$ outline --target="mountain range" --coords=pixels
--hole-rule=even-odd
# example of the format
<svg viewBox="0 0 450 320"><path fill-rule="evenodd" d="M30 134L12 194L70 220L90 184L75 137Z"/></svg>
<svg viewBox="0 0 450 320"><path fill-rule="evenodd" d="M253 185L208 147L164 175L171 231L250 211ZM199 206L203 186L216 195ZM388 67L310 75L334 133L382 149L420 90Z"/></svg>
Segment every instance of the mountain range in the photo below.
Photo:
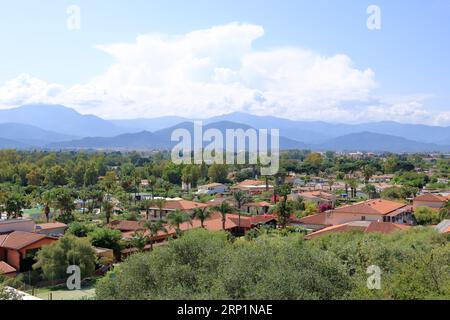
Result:
<svg viewBox="0 0 450 320"><path fill-rule="evenodd" d="M171 134L176 129L186 129L192 134L194 120L176 116L168 116L148 119L142 118L127 120L108 120L92 115L83 115L70 108L60 105L50 105L34 104L11 109L0 110L0 148L34 149L38 148L51 149L147 150L154 149L171 149L176 142L171 141ZM303 149L345 151L408 152L450 152L450 127L446 127L399 123L389 121L358 124L342 124L319 121L299 121L269 116L258 116L245 113L237 112L201 120L205 130L214 128L225 134L225 129L280 129L280 148L285 149Z"/></svg>

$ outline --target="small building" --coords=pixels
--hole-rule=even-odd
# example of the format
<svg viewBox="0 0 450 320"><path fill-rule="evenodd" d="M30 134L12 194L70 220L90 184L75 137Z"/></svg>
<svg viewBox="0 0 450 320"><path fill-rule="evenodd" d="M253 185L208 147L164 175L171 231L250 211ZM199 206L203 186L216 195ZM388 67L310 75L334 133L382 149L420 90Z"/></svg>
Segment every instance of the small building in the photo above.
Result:
<svg viewBox="0 0 450 320"><path fill-rule="evenodd" d="M229 190L228 186L225 185L220 183L213 183L205 185L199 186L198 185L198 189L197 194L200 195L204 194L207 195L211 195L222 194L228 192Z"/></svg>
<svg viewBox="0 0 450 320"><path fill-rule="evenodd" d="M314 203L318 205L322 204L326 204L330 206L332 208L334 208L336 203L336 195L331 193L326 192L319 190L320 191L316 191L302 192L297 194L293 194L289 196L289 198L294 199L298 197L302 198L303 200L308 201Z"/></svg>
<svg viewBox="0 0 450 320"><path fill-rule="evenodd" d="M4 261L19 272L31 270L31 268L34 263L34 259L36 252L46 245L54 243L57 239L36 233L19 231L15 231L10 233L0 235L0 261Z"/></svg>
<svg viewBox="0 0 450 320"><path fill-rule="evenodd" d="M440 194L436 194L428 193L427 194L423 194L418 196L413 199L413 206L414 208L421 207L428 207L432 208L439 209L443 207L447 201L450 201L450 197L448 196L444 196Z"/></svg>
<svg viewBox="0 0 450 320"><path fill-rule="evenodd" d="M150 207L148 210L152 212L147 219L151 220L161 220L166 217L168 213L173 212L177 210L187 213L192 214L196 208L205 208L209 206L203 203L186 200L180 199L182 200L167 200L164 205L161 209L155 206Z"/></svg>
<svg viewBox="0 0 450 320"><path fill-rule="evenodd" d="M266 191L273 191L274 187L271 185L266 185L266 182L261 180L252 180L248 179L241 182L231 187L231 191L234 192L239 191L237 190L245 191L253 195L260 194Z"/></svg>
<svg viewBox="0 0 450 320"><path fill-rule="evenodd" d="M59 237L63 236L65 232L68 227L66 224L58 222L52 222L54 223L49 223L37 224L35 228L35 232L39 234L41 234L54 237Z"/></svg>

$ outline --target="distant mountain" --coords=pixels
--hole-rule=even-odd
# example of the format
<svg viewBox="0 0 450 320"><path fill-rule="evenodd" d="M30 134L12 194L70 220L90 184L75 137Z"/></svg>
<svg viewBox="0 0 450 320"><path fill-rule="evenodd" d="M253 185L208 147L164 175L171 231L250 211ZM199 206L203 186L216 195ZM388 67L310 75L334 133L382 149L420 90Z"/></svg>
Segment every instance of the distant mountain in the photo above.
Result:
<svg viewBox="0 0 450 320"><path fill-rule="evenodd" d="M17 123L26 124L38 127L45 130L49 130L67 135L83 137L94 136L112 136L125 132L110 122L93 115L82 115L72 109L59 105L55 105L33 104L11 109L0 110L0 123Z"/></svg>
<svg viewBox="0 0 450 320"><path fill-rule="evenodd" d="M450 150L450 146L444 146L428 143L419 142L395 136L368 132L362 132L358 133L354 133L334 138L324 143L312 146L313 149L340 151L361 151L384 152L429 152L448 151Z"/></svg>
<svg viewBox="0 0 450 320"><path fill-rule="evenodd" d="M33 147L24 143L8 139L2 138L0 138L0 149L29 149Z"/></svg>
<svg viewBox="0 0 450 320"><path fill-rule="evenodd" d="M75 136L71 136L58 133L50 131L47 131L37 127L29 125L16 123L0 123L0 138L11 140L35 147L39 147L44 146L52 142L58 142L68 140L72 140L76 138Z"/></svg>
<svg viewBox="0 0 450 320"><path fill-rule="evenodd" d="M181 117L175 116L163 116L165 117L151 118L142 118L126 120L111 120L109 121L118 127L122 128L128 132L133 133L131 132L147 131L154 132L166 128L174 126L183 122L189 121L189 119Z"/></svg>
<svg viewBox="0 0 450 320"><path fill-rule="evenodd" d="M119 149L128 150L132 149L136 150L159 149L172 149L178 142L171 141L171 137L173 132L178 129L186 129L190 134L193 140L194 134L194 126L193 122L184 122L175 126L157 131L153 133L146 131L135 133L118 135L117 137L103 138L99 137L95 138L86 138L67 142L53 143L46 147L53 149ZM224 122L212 123L203 127L204 132L210 129L216 129L220 131L225 138L227 129L240 129L247 130L252 128L250 126L222 121ZM300 142L290 139L284 137L280 137L280 148L285 149L303 149L308 146ZM204 146L208 145L211 142L204 142Z"/></svg>
<svg viewBox="0 0 450 320"><path fill-rule="evenodd" d="M314 143L324 142L328 139L359 132L365 131L402 137L411 140L440 144L449 144L441 142L445 138L450 138L450 127L444 127L415 124L404 124L391 121L376 122L372 123L352 124L329 123L321 121L299 121L280 118L272 116L257 116L245 113L237 112L204 120L207 123L221 121L231 121L250 125L256 128L276 128L280 129L280 134L289 138L307 143Z"/></svg>

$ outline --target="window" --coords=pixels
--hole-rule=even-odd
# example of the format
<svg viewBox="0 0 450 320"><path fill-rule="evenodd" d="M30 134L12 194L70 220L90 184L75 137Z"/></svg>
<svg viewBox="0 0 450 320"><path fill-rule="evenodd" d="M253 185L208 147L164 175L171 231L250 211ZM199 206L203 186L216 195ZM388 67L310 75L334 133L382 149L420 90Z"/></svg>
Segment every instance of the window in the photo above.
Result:
<svg viewBox="0 0 450 320"><path fill-rule="evenodd" d="M364 217L363 215L361 218L361 221L365 221L366 219L365 215Z"/></svg>

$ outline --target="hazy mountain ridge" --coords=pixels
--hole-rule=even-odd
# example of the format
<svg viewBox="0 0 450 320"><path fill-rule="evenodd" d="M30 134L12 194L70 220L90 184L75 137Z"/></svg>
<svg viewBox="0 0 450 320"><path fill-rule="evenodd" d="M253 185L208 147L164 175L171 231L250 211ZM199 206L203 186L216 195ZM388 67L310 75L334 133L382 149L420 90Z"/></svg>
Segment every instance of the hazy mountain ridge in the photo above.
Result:
<svg viewBox="0 0 450 320"><path fill-rule="evenodd" d="M79 114L75 110L59 105L29 105L13 109L0 110L0 136L3 140L0 148L39 148L43 147L53 149L137 149L170 149L175 143L170 141L171 133L178 128L186 128L192 135L193 129L193 121L182 117L171 116L149 119L113 120L109 121L96 116ZM205 130L212 128L219 129L224 135L226 129L280 129L280 148L285 149L308 149L348 151L431 152L431 151L450 152L450 127L439 127L411 124L402 124L390 121L361 124L338 124L319 121L299 121L267 116L258 116L237 112L202 120Z"/></svg>

